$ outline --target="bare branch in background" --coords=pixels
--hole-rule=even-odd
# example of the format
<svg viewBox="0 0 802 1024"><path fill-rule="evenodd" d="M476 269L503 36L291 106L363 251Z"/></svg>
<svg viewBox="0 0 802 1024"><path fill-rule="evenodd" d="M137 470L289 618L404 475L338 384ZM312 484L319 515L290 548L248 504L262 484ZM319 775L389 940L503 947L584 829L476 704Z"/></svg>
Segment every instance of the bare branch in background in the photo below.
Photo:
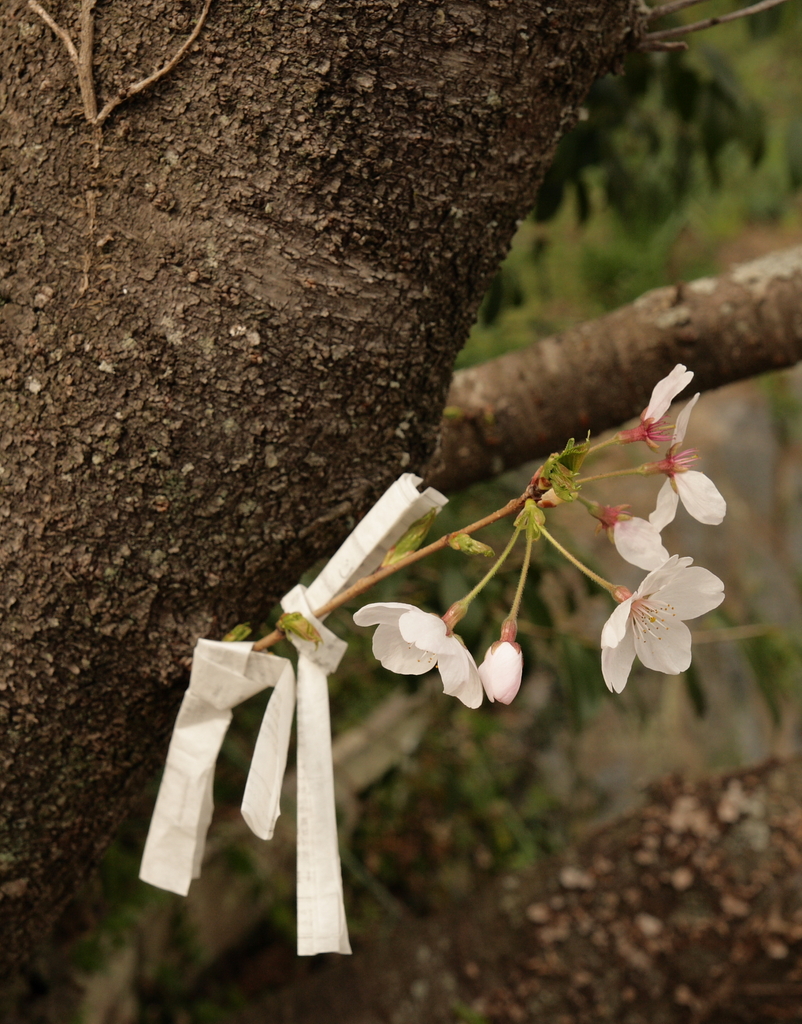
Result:
<svg viewBox="0 0 802 1024"><path fill-rule="evenodd" d="M685 35L744 17L753 15L780 5L788 0L761 0L761 2L731 13L647 34L644 39L639 49L648 48L648 43ZM675 5L668 4L663 8L656 8L650 14L648 20L652 21L657 16L657 12L662 10L663 14L669 13L665 8L681 9ZM691 1L684 3L681 6L689 6Z"/></svg>
<svg viewBox="0 0 802 1024"><path fill-rule="evenodd" d="M802 361L802 245L740 266L721 276L653 290L626 307L470 369L456 372L447 401L453 415L443 423L440 447L426 473L426 482L449 493L554 451L577 429L594 433L619 425L642 410L649 400L649 382L665 376L676 363L684 363L695 372L694 385L702 391Z"/></svg>
<svg viewBox="0 0 802 1024"><path fill-rule="evenodd" d="M666 3L662 5L652 8L648 15L647 21L653 21L691 6L694 6L706 0L673 0L673 2Z"/></svg>

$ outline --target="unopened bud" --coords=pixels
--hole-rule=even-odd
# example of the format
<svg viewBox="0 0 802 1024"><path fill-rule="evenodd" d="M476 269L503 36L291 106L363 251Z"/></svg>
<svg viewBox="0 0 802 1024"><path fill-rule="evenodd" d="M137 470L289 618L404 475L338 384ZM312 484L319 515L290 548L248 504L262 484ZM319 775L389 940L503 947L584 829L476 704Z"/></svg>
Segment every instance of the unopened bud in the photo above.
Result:
<svg viewBox="0 0 802 1024"><path fill-rule="evenodd" d="M389 549L381 564L382 567L393 565L400 561L405 557L419 548L429 531L439 509L432 508L423 516L412 524L395 545Z"/></svg>
<svg viewBox="0 0 802 1024"><path fill-rule="evenodd" d="M314 643L316 646L322 642L322 638L316 628L299 612L287 612L280 617L277 623L277 628L287 636L292 635L304 641Z"/></svg>
<svg viewBox="0 0 802 1024"><path fill-rule="evenodd" d="M487 545L475 539L467 533L457 533L449 538L448 545L454 549L470 555L480 554L486 557L492 557L494 553L493 549Z"/></svg>
<svg viewBox="0 0 802 1024"><path fill-rule="evenodd" d="M527 536L534 540L539 539L541 533L540 527L545 524L545 515L533 499L527 499L524 506L523 510L519 513L514 522L515 528L522 528L526 530Z"/></svg>
<svg viewBox="0 0 802 1024"><path fill-rule="evenodd" d="M506 641L496 641L489 649L482 664L478 670L484 688L490 700L508 704L513 700L520 688L522 676L523 660L520 645Z"/></svg>

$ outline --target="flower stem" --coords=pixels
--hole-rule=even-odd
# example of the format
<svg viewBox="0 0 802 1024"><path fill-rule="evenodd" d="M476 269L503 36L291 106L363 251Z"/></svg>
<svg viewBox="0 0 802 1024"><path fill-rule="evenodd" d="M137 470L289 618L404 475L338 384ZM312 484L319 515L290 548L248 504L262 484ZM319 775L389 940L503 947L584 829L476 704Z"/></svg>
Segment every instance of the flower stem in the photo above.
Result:
<svg viewBox="0 0 802 1024"><path fill-rule="evenodd" d="M511 551L520 533L522 528L516 528L508 543L496 562L478 584L459 602L467 606L492 578L503 564Z"/></svg>
<svg viewBox="0 0 802 1024"><path fill-rule="evenodd" d="M541 532L552 545L568 560L587 576L612 595L617 588L616 585L612 584L601 577L581 562L565 548L543 527L541 527Z"/></svg>
<svg viewBox="0 0 802 1024"><path fill-rule="evenodd" d="M518 615L531 558L533 540L531 531L527 531L526 544L526 549L514 601L507 619L516 622Z"/></svg>
<svg viewBox="0 0 802 1024"><path fill-rule="evenodd" d="M636 475L647 475L647 468L650 464L647 463L633 469L626 469L614 471L580 478L575 481L576 485L612 478Z"/></svg>
<svg viewBox="0 0 802 1024"><path fill-rule="evenodd" d="M588 449L586 457L591 455L613 445L620 444L619 439L617 434L605 441L597 443Z"/></svg>
<svg viewBox="0 0 802 1024"><path fill-rule="evenodd" d="M364 593L377 583L400 570L447 546L451 538L461 533L473 533L502 519L517 514L525 506L526 494L510 501L504 507L469 525L442 536L432 543L408 555L396 563L376 570L361 578L333 599L314 611L315 618L321 619L337 608L354 598ZM277 629L254 643L253 651L261 651L271 647L284 638L284 633Z"/></svg>

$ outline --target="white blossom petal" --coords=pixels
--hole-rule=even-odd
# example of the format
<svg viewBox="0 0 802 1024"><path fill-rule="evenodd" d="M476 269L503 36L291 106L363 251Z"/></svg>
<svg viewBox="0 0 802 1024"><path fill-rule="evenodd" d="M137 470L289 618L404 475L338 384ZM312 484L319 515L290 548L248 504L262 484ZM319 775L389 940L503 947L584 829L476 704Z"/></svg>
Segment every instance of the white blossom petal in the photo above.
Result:
<svg viewBox="0 0 802 1024"><path fill-rule="evenodd" d="M601 636L601 644L603 648L616 648L623 639L627 631L629 620L631 604L634 596L619 604L608 619L603 628Z"/></svg>
<svg viewBox="0 0 802 1024"><path fill-rule="evenodd" d="M697 393L683 408L677 417L671 446L681 443L684 439L686 432L690 415L693 409L700 397L700 393Z"/></svg>
<svg viewBox="0 0 802 1024"><path fill-rule="evenodd" d="M630 630L616 647L602 647L601 663L603 676L608 687L612 692L619 693L624 689L635 657L634 639Z"/></svg>
<svg viewBox="0 0 802 1024"><path fill-rule="evenodd" d="M415 645L404 640L397 628L389 624L380 624L374 634L372 646L374 655L385 668L395 673L417 675L434 669L437 662L437 654L419 648Z"/></svg>
<svg viewBox="0 0 802 1024"><path fill-rule="evenodd" d="M452 637L454 646L452 650L439 656L438 666L444 685L444 692L457 698L469 708L476 708L481 705L483 697L483 686L474 659L456 638Z"/></svg>
<svg viewBox="0 0 802 1024"><path fill-rule="evenodd" d="M685 365L677 364L667 376L657 383L652 392L649 404L641 416L641 421L651 420L655 421L660 419L667 411L675 397L684 389L693 377L693 371L687 371Z"/></svg>
<svg viewBox="0 0 802 1024"><path fill-rule="evenodd" d="M662 531L668 523L672 522L675 517L679 499L677 493L672 486L670 480L666 478L658 494L656 507L649 517L649 521L658 531Z"/></svg>
<svg viewBox="0 0 802 1024"><path fill-rule="evenodd" d="M402 614L411 610L414 606L405 603L389 602L379 602L365 605L353 613L353 620L357 625L366 626L382 623L396 623Z"/></svg>
<svg viewBox="0 0 802 1024"><path fill-rule="evenodd" d="M662 543L659 530L651 523L636 517L617 522L613 528L613 537L615 546L618 552L626 561L643 569L650 570L657 568L669 559L669 554Z"/></svg>
<svg viewBox="0 0 802 1024"><path fill-rule="evenodd" d="M658 591L659 599L671 604L678 617L684 620L692 619L707 613L720 605L724 598L724 586L722 581L710 571L702 567L692 566Z"/></svg>
<svg viewBox="0 0 802 1024"><path fill-rule="evenodd" d="M644 598L656 593L692 565L693 559L689 556L681 557L675 554L663 565L649 573L643 580L634 597L639 598Z"/></svg>
<svg viewBox="0 0 802 1024"><path fill-rule="evenodd" d="M715 525L721 523L726 514L726 502L711 480L701 472L689 470L681 473L677 473L674 479L679 497L687 511L696 519L704 524Z"/></svg>
<svg viewBox="0 0 802 1024"><path fill-rule="evenodd" d="M409 611L403 614L398 621L398 628L403 639L425 650L435 652L449 650L454 637L449 637L446 625L442 618L431 613L430 614L412 606Z"/></svg>
<svg viewBox="0 0 802 1024"><path fill-rule="evenodd" d="M687 626L678 618L672 618L672 613L659 603L655 607L650 604L648 611L652 613L634 617L634 645L635 653L646 667L666 674L675 675L686 670L691 662L691 634ZM639 618L645 618L647 622L639 624Z"/></svg>

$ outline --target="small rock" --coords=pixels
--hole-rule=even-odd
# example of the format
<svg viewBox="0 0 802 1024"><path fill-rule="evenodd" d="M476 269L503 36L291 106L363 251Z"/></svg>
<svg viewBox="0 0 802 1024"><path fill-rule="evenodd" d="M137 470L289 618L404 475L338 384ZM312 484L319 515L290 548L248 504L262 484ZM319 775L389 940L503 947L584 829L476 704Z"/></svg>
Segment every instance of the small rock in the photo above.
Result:
<svg viewBox="0 0 802 1024"><path fill-rule="evenodd" d="M545 924L551 917L551 912L548 906L543 903L533 903L526 908L525 913L527 919L536 924Z"/></svg>
<svg viewBox="0 0 802 1024"><path fill-rule="evenodd" d="M721 899L721 907L723 912L729 915L737 917L744 917L748 916L750 909L749 905L743 900L731 894L724 894Z"/></svg>
<svg viewBox="0 0 802 1024"><path fill-rule="evenodd" d="M582 869L572 866L566 866L561 869L559 876L559 880L562 886L567 889L582 889L587 890L593 888L595 881L594 877L588 872Z"/></svg>
<svg viewBox="0 0 802 1024"><path fill-rule="evenodd" d="M646 938L655 938L662 932L664 927L662 921L650 914L642 912L635 916L635 923L637 927Z"/></svg>
<svg viewBox="0 0 802 1024"><path fill-rule="evenodd" d="M671 883L675 890L681 892L686 890L693 884L694 878L694 874L688 867L683 865L677 868L672 872L671 879Z"/></svg>

